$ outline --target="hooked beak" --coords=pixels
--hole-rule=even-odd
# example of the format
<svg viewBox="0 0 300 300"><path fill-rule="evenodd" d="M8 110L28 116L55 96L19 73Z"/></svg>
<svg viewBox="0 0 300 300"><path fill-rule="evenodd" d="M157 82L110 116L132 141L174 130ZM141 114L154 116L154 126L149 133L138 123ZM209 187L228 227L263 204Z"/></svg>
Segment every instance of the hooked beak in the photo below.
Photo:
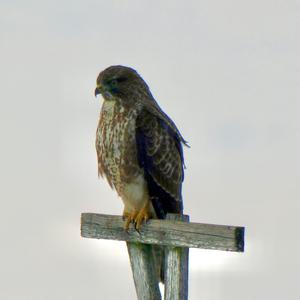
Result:
<svg viewBox="0 0 300 300"><path fill-rule="evenodd" d="M103 93L102 92L101 86L97 86L94 92L95 97L99 94Z"/></svg>

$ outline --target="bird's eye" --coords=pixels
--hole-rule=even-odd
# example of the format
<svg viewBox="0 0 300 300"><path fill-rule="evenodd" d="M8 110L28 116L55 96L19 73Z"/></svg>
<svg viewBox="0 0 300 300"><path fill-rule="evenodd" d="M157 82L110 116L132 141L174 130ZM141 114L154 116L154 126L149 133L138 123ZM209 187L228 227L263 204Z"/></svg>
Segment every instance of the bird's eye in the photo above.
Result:
<svg viewBox="0 0 300 300"><path fill-rule="evenodd" d="M118 82L117 79L114 79L110 81L110 84L112 88L116 87Z"/></svg>
<svg viewBox="0 0 300 300"><path fill-rule="evenodd" d="M120 77L116 79L118 80L117 81L120 83L125 81L128 79L125 77Z"/></svg>

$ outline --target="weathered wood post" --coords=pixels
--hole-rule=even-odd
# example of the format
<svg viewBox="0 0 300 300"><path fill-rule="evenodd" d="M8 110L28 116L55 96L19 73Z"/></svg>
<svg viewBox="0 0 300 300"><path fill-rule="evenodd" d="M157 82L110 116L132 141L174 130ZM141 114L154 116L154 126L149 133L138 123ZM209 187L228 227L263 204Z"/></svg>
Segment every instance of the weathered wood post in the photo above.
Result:
<svg viewBox="0 0 300 300"><path fill-rule="evenodd" d="M164 300L188 300L188 267L189 247L179 247L165 246L165 291ZM173 220L177 221L189 222L189 216L185 215L181 215L169 214L167 216L167 220Z"/></svg>
<svg viewBox="0 0 300 300"><path fill-rule="evenodd" d="M150 220L142 226L140 233L131 228L128 232L124 231L123 226L123 221L121 216L116 216L88 213L83 213L81 217L81 236L87 238L108 239L126 241L132 269L138 300L160 300L161 298L157 275L154 269L153 256L150 245L160 245L165 246L165 300L187 300L188 294L188 247L240 252L244 252L244 227L217 225L194 223L188 223L188 216L168 215L166 220Z"/></svg>
<svg viewBox="0 0 300 300"><path fill-rule="evenodd" d="M159 284L156 272L154 266L154 259L151 245L133 242L127 242L127 246L130 259L133 276L137 295L139 300L141 299L150 300L160 300L161 296L159 288Z"/></svg>

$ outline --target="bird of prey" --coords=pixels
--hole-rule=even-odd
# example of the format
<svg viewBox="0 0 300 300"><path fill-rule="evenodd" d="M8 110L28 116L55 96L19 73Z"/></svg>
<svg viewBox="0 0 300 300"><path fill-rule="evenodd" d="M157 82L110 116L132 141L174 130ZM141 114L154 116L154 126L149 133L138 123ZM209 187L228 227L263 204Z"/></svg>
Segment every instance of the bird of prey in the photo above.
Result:
<svg viewBox="0 0 300 300"><path fill-rule="evenodd" d="M98 174L106 178L110 186L115 189L122 200L124 205L123 217L124 221L124 229L128 229L132 222L138 232L143 222L151 218L164 219L167 213L183 213L182 197L181 193L184 174L184 164L182 144L188 145L174 123L162 110L152 95L146 83L134 69L118 65L109 67L100 73L97 79L95 95L101 94L104 100L100 114L100 118L96 134L96 146L98 161Z"/></svg>

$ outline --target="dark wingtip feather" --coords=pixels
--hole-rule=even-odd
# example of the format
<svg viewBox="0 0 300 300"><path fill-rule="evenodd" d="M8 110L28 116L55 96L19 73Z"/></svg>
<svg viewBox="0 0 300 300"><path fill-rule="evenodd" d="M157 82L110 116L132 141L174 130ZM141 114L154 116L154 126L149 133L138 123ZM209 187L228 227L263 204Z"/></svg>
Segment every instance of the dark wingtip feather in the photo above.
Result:
<svg viewBox="0 0 300 300"><path fill-rule="evenodd" d="M191 145L190 147L189 142L183 139L181 141L185 147L186 145L187 148L191 148Z"/></svg>

